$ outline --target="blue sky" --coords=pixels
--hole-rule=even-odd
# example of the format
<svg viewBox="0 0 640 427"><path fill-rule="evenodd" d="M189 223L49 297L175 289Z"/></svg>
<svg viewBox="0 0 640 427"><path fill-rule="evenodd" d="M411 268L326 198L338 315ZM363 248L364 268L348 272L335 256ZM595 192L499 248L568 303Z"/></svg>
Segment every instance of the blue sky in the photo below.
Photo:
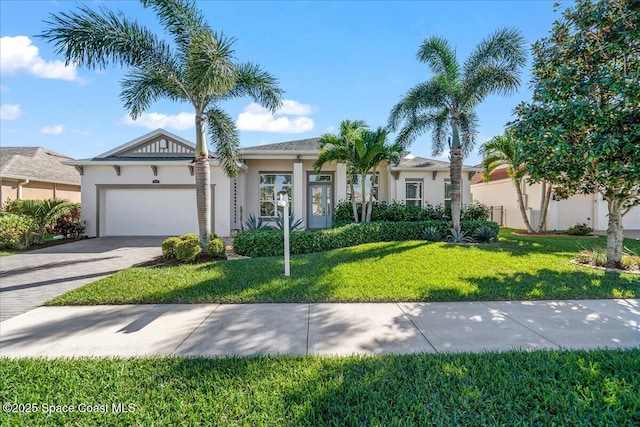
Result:
<svg viewBox="0 0 640 427"><path fill-rule="evenodd" d="M227 102L222 106L238 122L242 147L314 137L334 131L343 119L363 119L372 127L385 125L391 108L414 85L432 77L426 67L415 59L416 51L423 40L433 35L444 37L455 47L459 61L463 62L478 42L501 27L514 27L520 30L529 44L547 35L559 12L553 12L553 1L351 1L341 2L319 1L308 2L288 1L203 1L198 3L213 28L237 39L234 47L238 61L258 63L278 78L287 100L280 111L272 115L257 107L247 98ZM65 1L4 1L0 1L1 55L0 103L2 110L0 141L3 146L42 146L75 158L93 157L160 127L193 141L194 131L191 105L168 102L157 102L136 123L130 120L119 99L120 79L125 71L114 67L100 72L63 66L51 46L35 36L45 29L44 21L51 14L73 9L81 2L96 8L101 5L123 11L126 15L159 31L153 13L134 1L77 2ZM517 103L530 98L529 82L531 58L522 73L522 85L518 94L510 97L490 96L477 110L481 122L476 150L481 143L502 132ZM425 135L409 148L416 155L431 157L431 140ZM480 158L474 153L464 163L477 164Z"/></svg>

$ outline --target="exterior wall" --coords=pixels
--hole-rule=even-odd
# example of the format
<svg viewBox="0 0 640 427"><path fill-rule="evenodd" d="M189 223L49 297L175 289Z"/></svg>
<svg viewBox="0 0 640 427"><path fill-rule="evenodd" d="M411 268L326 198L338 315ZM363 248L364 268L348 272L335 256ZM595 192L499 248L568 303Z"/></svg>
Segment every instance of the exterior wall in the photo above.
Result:
<svg viewBox="0 0 640 427"><path fill-rule="evenodd" d="M595 195L575 195L567 199L558 201L551 200L547 214L546 230L565 230L579 223L585 223L597 231L605 231L608 227L608 208L607 203L599 193ZM525 228L518 206L516 190L510 180L502 180L494 182L475 184L471 188L474 200L489 206L503 206L504 212L504 222L506 227L521 229ZM542 191L541 183L525 186L526 204L530 219L532 211L539 210ZM635 206L623 219L623 228L630 230L640 230L640 206ZM530 224L535 227L538 222Z"/></svg>
<svg viewBox="0 0 640 427"><path fill-rule="evenodd" d="M98 194L97 185L152 185L154 180L158 180L157 185L195 185L195 177L191 176L187 163L176 165L158 165L157 170L157 176L153 175L150 165L121 165L121 173L119 177L111 165L98 165L84 166L84 174L82 178L82 218L87 221L87 229L86 234L92 238L100 234L96 226L97 220ZM212 214L212 228L215 233L221 236L229 236L231 229L230 216L231 182L219 167L211 167L211 182L214 186L214 208ZM105 214L104 205L105 207L104 192L101 192L100 214L102 218Z"/></svg>
<svg viewBox="0 0 640 427"><path fill-rule="evenodd" d="M21 196L19 194L18 183L22 181L2 179L1 188L1 198L3 204L8 199L14 200L19 198L26 200L44 200L54 198L61 199L65 199L76 203L80 202L80 186L76 186L64 184L58 184L36 181L29 181L29 183L22 185Z"/></svg>
<svg viewBox="0 0 640 427"><path fill-rule="evenodd" d="M437 171L434 179L433 171L400 171L397 180L391 174L387 174L390 183L389 202L394 200L400 203L404 203L406 196L406 181L423 181L423 204L444 205L445 200L444 195L445 182L449 181L449 175L448 171ZM462 204L466 205L471 203L471 196L469 186L468 174L464 173L462 185Z"/></svg>

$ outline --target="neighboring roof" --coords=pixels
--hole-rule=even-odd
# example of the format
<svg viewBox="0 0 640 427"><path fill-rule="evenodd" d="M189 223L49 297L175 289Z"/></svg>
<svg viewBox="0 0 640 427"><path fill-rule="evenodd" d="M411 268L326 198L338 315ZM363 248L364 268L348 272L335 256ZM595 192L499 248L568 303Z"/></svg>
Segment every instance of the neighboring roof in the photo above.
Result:
<svg viewBox="0 0 640 427"><path fill-rule="evenodd" d="M73 185L80 185L80 176L77 170L73 166L69 166L62 163L73 159L46 149L41 147L0 147L0 177L24 180L29 179L29 180Z"/></svg>
<svg viewBox="0 0 640 427"><path fill-rule="evenodd" d="M489 180L485 182L491 182L509 179L509 176L506 167L500 167L502 168L497 168L492 171L489 176ZM484 174L477 174L472 177L471 181L471 185L485 183Z"/></svg>

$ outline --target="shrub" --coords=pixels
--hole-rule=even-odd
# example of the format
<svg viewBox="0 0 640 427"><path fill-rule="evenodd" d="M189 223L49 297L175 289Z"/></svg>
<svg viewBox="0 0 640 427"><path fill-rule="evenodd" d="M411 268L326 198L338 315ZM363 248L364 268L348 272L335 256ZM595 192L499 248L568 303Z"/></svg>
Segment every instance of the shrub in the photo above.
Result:
<svg viewBox="0 0 640 427"><path fill-rule="evenodd" d="M489 219L490 213L490 208L483 204L475 203L462 210L461 215L461 221L473 221L478 220L485 221Z"/></svg>
<svg viewBox="0 0 640 427"><path fill-rule="evenodd" d="M213 258L226 258L226 247L225 243L222 239L218 238L213 238L209 242L207 250L208 255Z"/></svg>
<svg viewBox="0 0 640 427"><path fill-rule="evenodd" d="M423 230L422 235L423 239L429 241L439 241L442 239L442 235L438 229L436 227L430 226L431 227L427 227Z"/></svg>
<svg viewBox="0 0 640 427"><path fill-rule="evenodd" d="M189 234L184 234L179 236L178 238L183 241L190 240L194 240L199 241L199 235L194 233L187 233Z"/></svg>
<svg viewBox="0 0 640 427"><path fill-rule="evenodd" d="M170 237L163 241L162 246L162 254L165 259L169 259L176 258L176 249L178 244L184 241L178 237Z"/></svg>
<svg viewBox="0 0 640 427"><path fill-rule="evenodd" d="M274 228L267 224L266 224L263 219L252 214L251 214L247 220L242 224L243 230L253 231L258 230L269 230Z"/></svg>
<svg viewBox="0 0 640 427"><path fill-rule="evenodd" d="M356 223L347 224L341 227L312 231L295 231L290 234L290 250L292 254L298 254L324 251L367 243L390 241L421 240L423 231L426 227L432 227L438 230L441 235L446 235L451 225L448 221L431 221L384 222ZM276 256L283 255L284 250L283 239L283 232L276 230L241 231L234 239L234 251L241 255L252 257ZM462 229L466 231L472 231L479 226L484 225L498 229L497 223L481 221L466 221L461 223Z"/></svg>
<svg viewBox="0 0 640 427"><path fill-rule="evenodd" d="M202 250L197 239L184 239L176 245L175 256L178 261L188 263L195 262L198 256L202 251Z"/></svg>
<svg viewBox="0 0 640 427"><path fill-rule="evenodd" d="M405 221L450 220L450 213L441 205L435 205L427 204L423 207L409 206L395 201L390 203L383 201L372 203L372 210L371 221L381 221L400 222ZM474 204L462 210L461 220L469 221L474 220L488 220L490 214L490 210L487 206L480 204ZM351 202L347 201L340 201L334 209L333 220L335 224L341 224L353 222L353 212ZM358 216L361 217L362 208L361 203L357 203Z"/></svg>
<svg viewBox="0 0 640 427"><path fill-rule="evenodd" d="M640 256L632 255L622 255L621 262L622 267L626 270L640 270Z"/></svg>
<svg viewBox="0 0 640 427"><path fill-rule="evenodd" d="M447 241L451 243L473 243L473 238L469 236L467 231L460 230L460 231L450 227L448 236Z"/></svg>
<svg viewBox="0 0 640 427"><path fill-rule="evenodd" d="M296 218L292 212L289 216L289 230L292 231L298 230L303 228L304 224L304 220L301 218ZM274 227L268 226L266 227L279 230L284 230L285 226L284 222L284 215L280 212L278 212L278 216L275 218Z"/></svg>
<svg viewBox="0 0 640 427"><path fill-rule="evenodd" d="M25 249L33 243L36 236L36 227L34 222L29 216L7 213L3 213L0 217L0 247L5 248Z"/></svg>
<svg viewBox="0 0 640 427"><path fill-rule="evenodd" d="M594 230L591 228L584 223L582 224L577 224L566 231L567 234L571 235L575 235L584 236L589 234Z"/></svg>
<svg viewBox="0 0 640 427"><path fill-rule="evenodd" d="M477 227L473 232L473 238L479 242L484 242L488 243L496 241L498 234L498 230L488 225L484 225Z"/></svg>
<svg viewBox="0 0 640 427"><path fill-rule="evenodd" d="M81 220L81 213L80 204L73 204L68 211L60 215L56 220L56 222L52 229L53 233L62 235L66 238L73 238L77 240L83 236L86 229L86 222Z"/></svg>

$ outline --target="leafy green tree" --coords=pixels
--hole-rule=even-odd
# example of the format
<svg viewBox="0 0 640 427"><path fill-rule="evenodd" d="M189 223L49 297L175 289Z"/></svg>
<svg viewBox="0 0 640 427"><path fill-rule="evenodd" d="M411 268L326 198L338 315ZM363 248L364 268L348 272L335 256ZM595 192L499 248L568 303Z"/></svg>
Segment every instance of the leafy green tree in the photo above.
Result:
<svg viewBox="0 0 640 427"><path fill-rule="evenodd" d="M623 244L622 218L634 206L640 204L640 2L631 0L603 1L577 0L574 6L565 10L560 20L556 21L548 37L537 41L533 46L534 60L532 84L534 88L532 101L518 107L518 118L515 124L518 136L523 142L523 151L531 178L535 180L552 180L571 191L588 194L599 192L608 203L607 266L614 267L621 262Z"/></svg>
<svg viewBox="0 0 640 427"><path fill-rule="evenodd" d="M428 130L432 130L432 152L435 157L441 155L447 145L450 150L451 208L453 228L460 231L462 166L463 159L471 152L476 140L478 120L475 109L489 94L509 95L516 91L520 83L520 69L526 62L524 40L518 31L511 29L502 29L482 41L474 50L462 66L457 62L455 50L445 39L437 37L426 39L418 50L417 59L427 65L434 75L431 79L415 86L392 109L389 120L389 128L393 131L400 129L395 141L407 146Z"/></svg>
<svg viewBox="0 0 640 427"><path fill-rule="evenodd" d="M484 169L484 177L487 181L490 174L498 167L504 166L515 187L518 199L519 208L522 218L529 233L540 233L544 227L553 186L549 183L543 181L543 196L541 200L540 215L535 231L533 228L528 217L525 207L523 193L523 187L526 183L525 178L528 172L526 164L523 159L521 143L515 136L512 130L508 129L503 135L496 136L489 141L483 144L479 152L483 156L482 165Z"/></svg>
<svg viewBox="0 0 640 427"><path fill-rule="evenodd" d="M206 141L207 131L216 158L230 178L237 173L239 138L233 119L219 106L224 100L248 95L259 104L273 111L279 107L283 93L274 77L253 63L236 63L232 46L235 40L213 31L192 0L141 0L143 6L152 9L166 33L171 36L171 42L162 40L149 29L119 13L103 8L98 12L82 5L75 11L51 15L46 29L40 36L55 45L58 54L64 54L67 64L71 63L91 69L103 69L110 65L126 66L129 71L122 81L121 98L132 119L136 119L156 101L163 98L192 104L195 112L196 143L195 158L195 174L200 246L206 249L211 231L211 198L210 157Z"/></svg>
<svg viewBox="0 0 640 427"><path fill-rule="evenodd" d="M13 214L24 215L32 219L33 223L37 230L38 238L38 244L45 243L44 236L47 230L54 225L57 219L75 206L75 204L65 200L50 199L46 200L20 200L14 200L7 204L6 211Z"/></svg>

